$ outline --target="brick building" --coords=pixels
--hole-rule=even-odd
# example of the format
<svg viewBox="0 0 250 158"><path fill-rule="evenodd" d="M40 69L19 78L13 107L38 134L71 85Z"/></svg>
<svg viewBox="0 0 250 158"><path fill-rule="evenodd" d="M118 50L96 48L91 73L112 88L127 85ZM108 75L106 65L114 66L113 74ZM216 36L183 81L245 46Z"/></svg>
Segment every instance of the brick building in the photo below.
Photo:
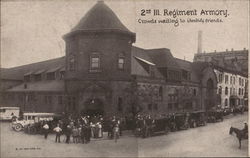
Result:
<svg viewBox="0 0 250 158"><path fill-rule="evenodd" d="M216 73L218 85L217 83L217 94L220 95L220 100L219 102L222 107L234 107L240 105L248 105L248 50L245 49L241 50L234 50L232 49L231 51L217 52L199 53L195 54L194 58L194 62L207 62L211 63L215 73Z"/></svg>
<svg viewBox="0 0 250 158"><path fill-rule="evenodd" d="M66 44L66 52L64 57L54 59L42 62L11 68L1 69L1 105L8 106L20 106L23 111L50 112L61 112L78 113L85 112L89 114L100 113L106 115L126 115L138 113L162 114L187 111L208 109L218 104L216 99L217 85L216 75L211 64L204 62L190 62L179 59L173 57L170 50L166 48L152 49L144 49L133 46L136 40L136 34L126 28L111 9L103 2L98 2L79 22L70 32L63 36Z"/></svg>

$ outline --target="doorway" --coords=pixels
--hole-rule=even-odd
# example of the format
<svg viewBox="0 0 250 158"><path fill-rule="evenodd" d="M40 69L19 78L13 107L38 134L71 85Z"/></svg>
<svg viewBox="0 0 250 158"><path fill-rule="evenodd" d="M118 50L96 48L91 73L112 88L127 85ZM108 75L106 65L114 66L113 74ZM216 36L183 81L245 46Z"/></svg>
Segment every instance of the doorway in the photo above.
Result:
<svg viewBox="0 0 250 158"><path fill-rule="evenodd" d="M95 115L103 115L104 113L104 105L102 100L98 98L89 98L84 104L84 106L85 108L81 110L81 114L85 115L89 115L91 117Z"/></svg>

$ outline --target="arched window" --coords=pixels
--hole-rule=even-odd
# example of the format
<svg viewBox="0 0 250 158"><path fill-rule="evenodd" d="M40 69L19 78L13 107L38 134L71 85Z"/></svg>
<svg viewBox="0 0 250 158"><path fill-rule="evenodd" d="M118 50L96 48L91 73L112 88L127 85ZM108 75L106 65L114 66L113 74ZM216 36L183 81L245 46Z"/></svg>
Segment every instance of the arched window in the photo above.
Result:
<svg viewBox="0 0 250 158"><path fill-rule="evenodd" d="M225 87L225 95L228 95L228 87Z"/></svg>
<svg viewBox="0 0 250 158"><path fill-rule="evenodd" d="M239 88L238 95L241 95L241 88Z"/></svg>
<svg viewBox="0 0 250 158"><path fill-rule="evenodd" d="M222 94L222 87L220 85L218 92L218 94Z"/></svg>
<svg viewBox="0 0 250 158"><path fill-rule="evenodd" d="M193 93L195 97L196 95L196 89L194 87Z"/></svg>

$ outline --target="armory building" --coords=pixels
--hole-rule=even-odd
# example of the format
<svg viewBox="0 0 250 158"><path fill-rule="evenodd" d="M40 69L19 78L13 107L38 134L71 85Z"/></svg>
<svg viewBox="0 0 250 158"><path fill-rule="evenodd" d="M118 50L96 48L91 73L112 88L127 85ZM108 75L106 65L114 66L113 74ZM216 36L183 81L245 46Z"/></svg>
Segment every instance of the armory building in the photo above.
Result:
<svg viewBox="0 0 250 158"><path fill-rule="evenodd" d="M10 68L1 68L1 106L19 106L23 111L38 112L56 112L79 113L84 112L90 114L98 113L105 115L130 115L138 113L163 114L196 110L207 110L220 103L220 95L217 94L218 88L218 83L217 76L214 70L215 65L210 62L196 61L198 62L190 62L173 57L170 50L166 48L152 49L144 49L133 46L136 40L136 34L126 28L111 9L103 2L98 2L79 22L70 32L63 36L66 44L66 54L62 57L46 61Z"/></svg>

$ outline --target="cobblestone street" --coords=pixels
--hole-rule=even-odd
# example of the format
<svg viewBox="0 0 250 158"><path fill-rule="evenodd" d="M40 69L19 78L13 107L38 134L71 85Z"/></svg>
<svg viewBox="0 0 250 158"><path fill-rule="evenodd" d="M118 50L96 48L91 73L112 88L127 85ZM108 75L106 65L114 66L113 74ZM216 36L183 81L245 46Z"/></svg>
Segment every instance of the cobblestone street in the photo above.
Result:
<svg viewBox="0 0 250 158"><path fill-rule="evenodd" d="M55 135L51 133L46 141L42 135L29 135L22 132L16 132L12 130L7 122L1 122L1 157L76 157L89 157L93 156L98 157L115 157L119 156L132 157L150 157L154 156L161 157L172 157L176 156L180 157L187 156L221 156L246 157L248 153L248 141L242 141L242 150L238 149L238 141L235 135L229 135L229 129L231 126L243 129L243 122L249 118L246 112L244 115L228 116L223 122L213 123L215 124L210 123L206 126L177 132L172 132L166 135L160 135L144 139L140 138L135 138L130 131L126 131L116 144L113 140L106 139L106 135L102 140L93 140L93 138L89 144L74 144L54 143ZM65 140L63 135L61 140Z"/></svg>

